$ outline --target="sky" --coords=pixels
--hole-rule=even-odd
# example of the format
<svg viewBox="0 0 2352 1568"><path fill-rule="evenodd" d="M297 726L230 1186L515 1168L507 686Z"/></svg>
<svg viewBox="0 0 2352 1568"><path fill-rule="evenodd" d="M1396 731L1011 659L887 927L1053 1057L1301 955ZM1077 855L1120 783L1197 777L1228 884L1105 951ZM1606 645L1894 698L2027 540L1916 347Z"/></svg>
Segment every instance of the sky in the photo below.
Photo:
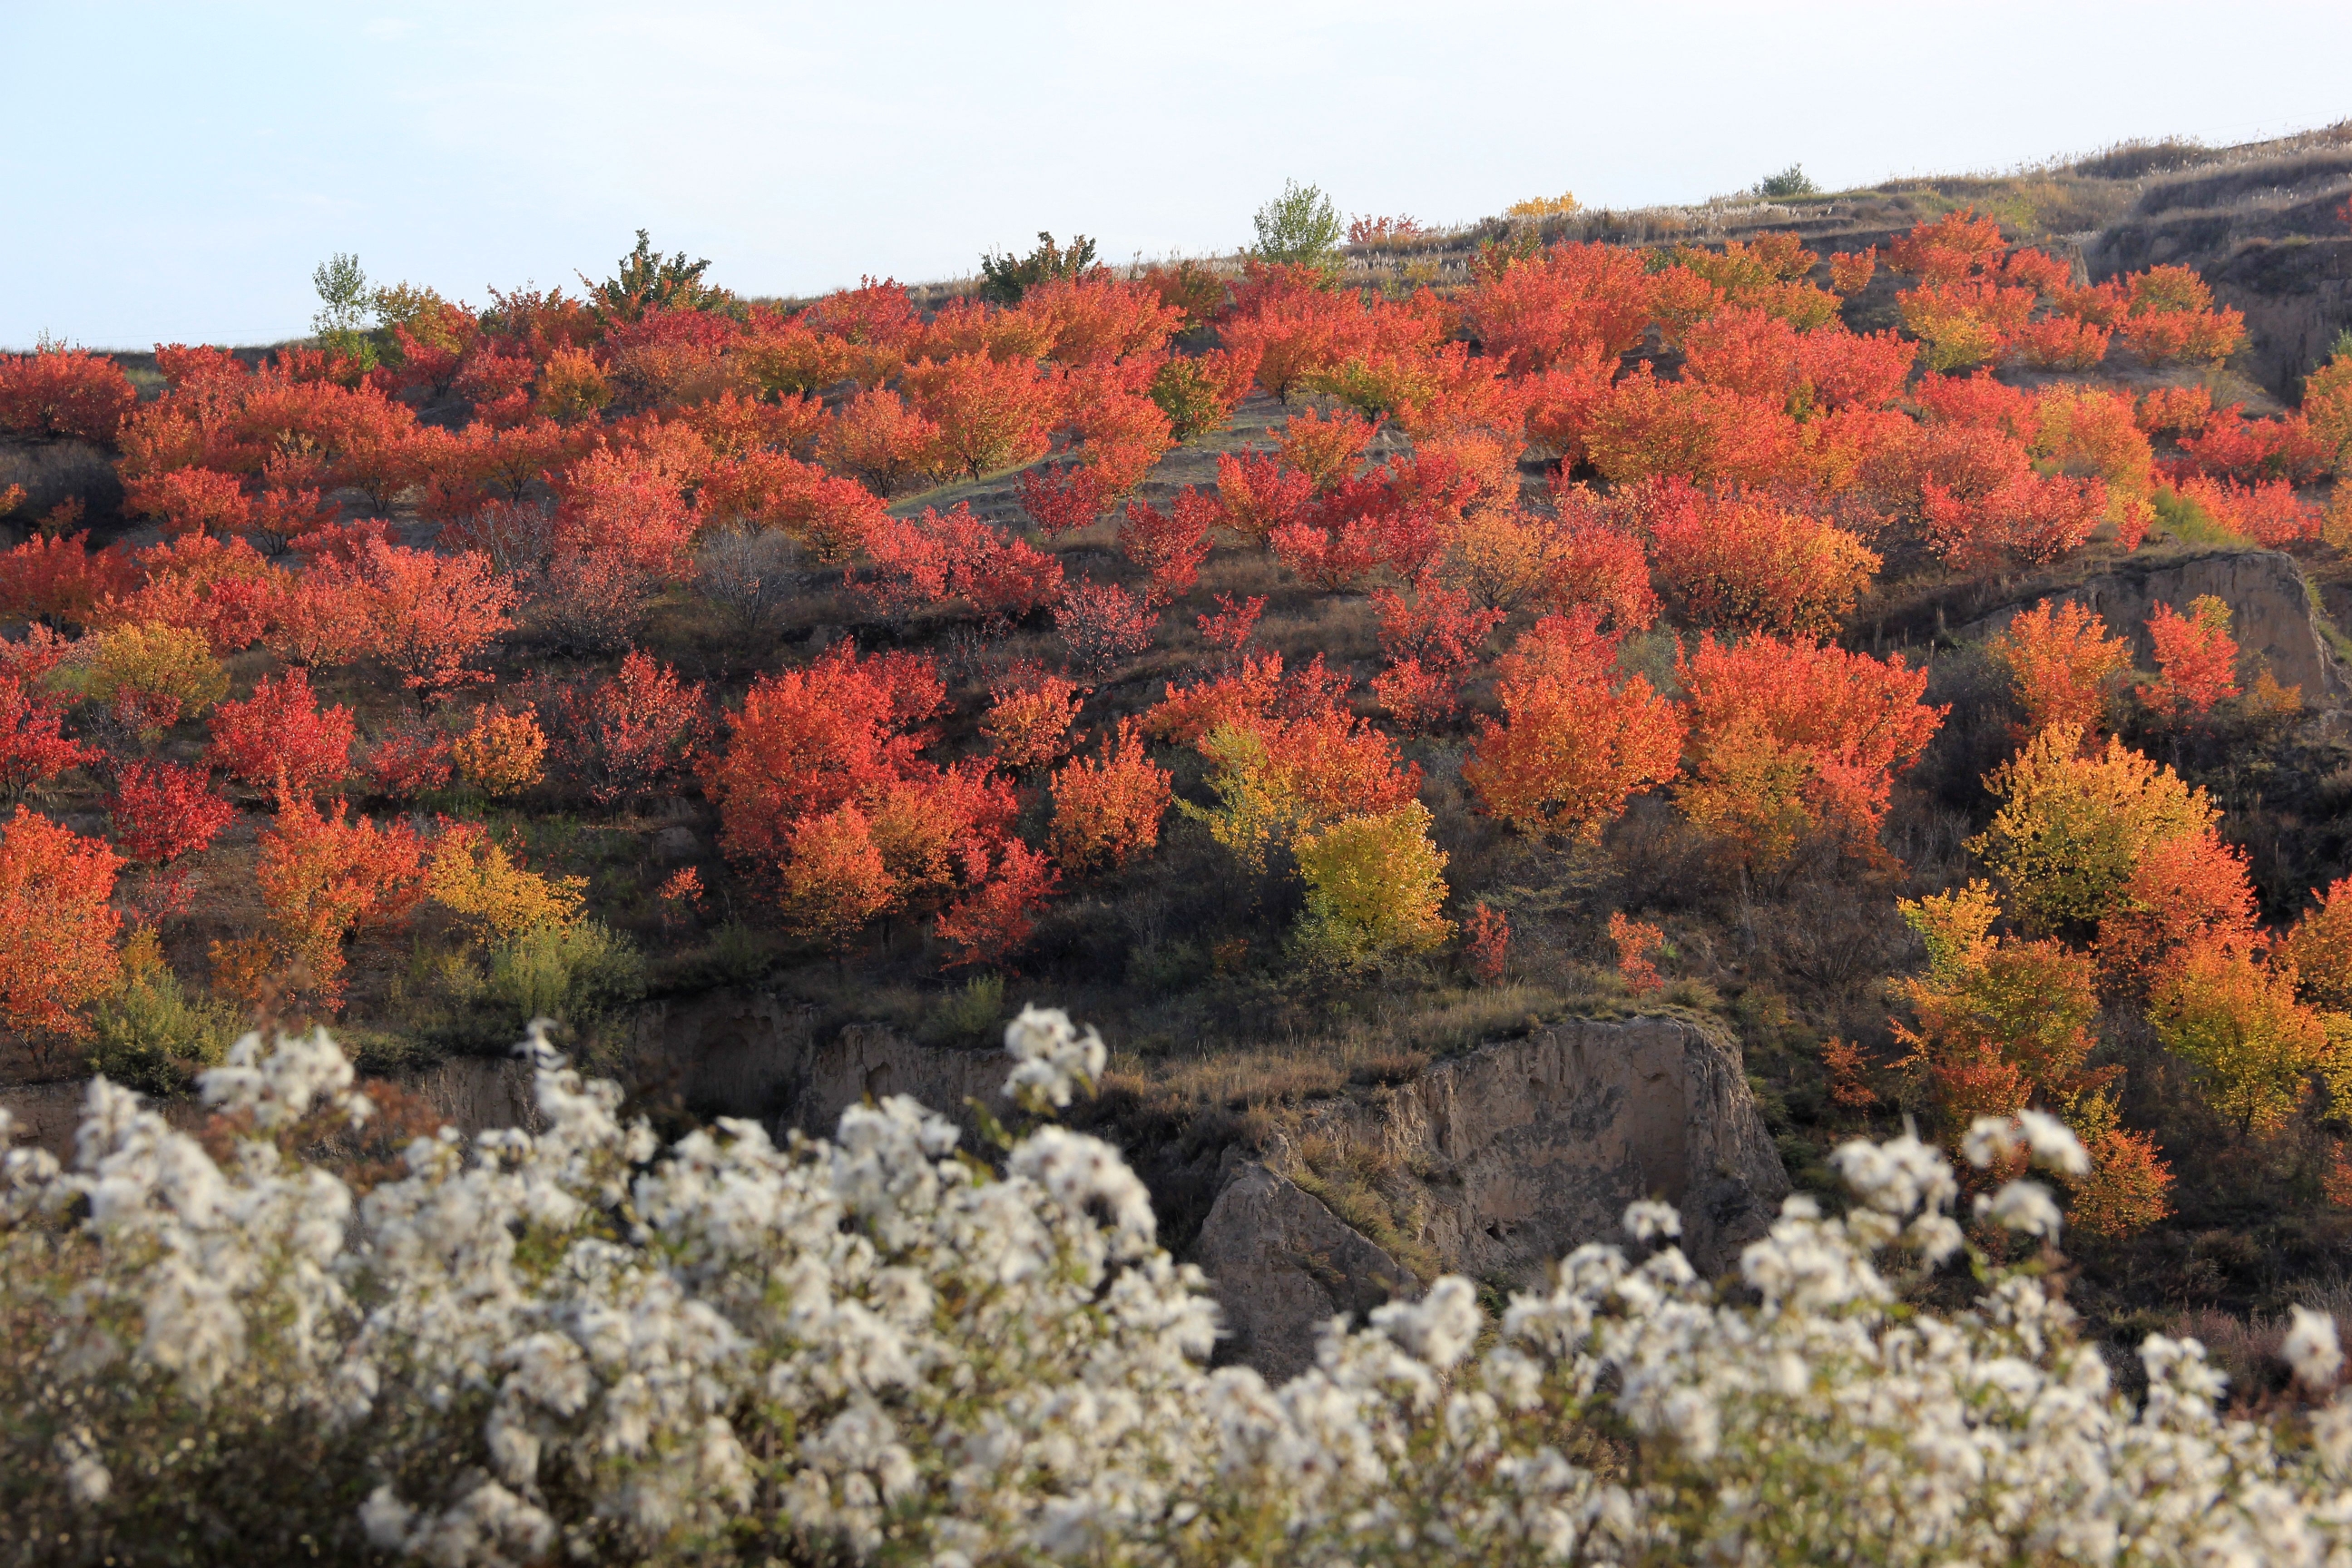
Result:
<svg viewBox="0 0 2352 1568"><path fill-rule="evenodd" d="M874 275L915 281L971 275L982 249L1029 248L1038 229L1095 236L1104 259L1228 253L1251 240L1250 214L1291 178L1320 184L1345 212L1469 222L1522 198L1570 191L1589 206L1689 202L1741 189L1795 162L1826 189L1915 174L1986 171L2166 134L2226 143L2352 118L2352 4L2136 3L1582 4L1166 0L1161 4L720 4L709 0L382 5L0 0L13 130L0 140L0 347L276 342L308 331L313 268L333 252L356 252L373 280L422 283L480 306L488 289L604 277L644 226L660 249L711 258L710 279L751 295L811 295Z"/></svg>

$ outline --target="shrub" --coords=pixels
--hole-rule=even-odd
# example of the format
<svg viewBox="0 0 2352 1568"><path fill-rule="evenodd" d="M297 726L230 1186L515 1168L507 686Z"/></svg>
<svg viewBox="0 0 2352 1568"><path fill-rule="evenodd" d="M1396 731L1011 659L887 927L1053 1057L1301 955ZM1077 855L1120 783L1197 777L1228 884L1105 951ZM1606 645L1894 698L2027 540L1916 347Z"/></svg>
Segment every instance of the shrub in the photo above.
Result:
<svg viewBox="0 0 2352 1568"><path fill-rule="evenodd" d="M1628 989L1637 998L1648 998L1664 988L1652 958L1664 946L1664 931L1653 923L1630 920L1621 910L1611 913L1607 928L1608 938L1618 952L1617 972Z"/></svg>
<svg viewBox="0 0 2352 1568"><path fill-rule="evenodd" d="M223 1062L228 1047L242 1030L242 1021L233 1007L192 996L164 963L152 929L140 931L122 950L120 984L93 1006L87 1059L89 1070L124 1087L159 1097L184 1093L197 1072Z"/></svg>
<svg viewBox="0 0 2352 1568"><path fill-rule="evenodd" d="M495 799L516 795L541 782L549 742L537 720L535 709L527 703L519 713L478 709L471 729L452 741L449 752L458 779Z"/></svg>
<svg viewBox="0 0 2352 1568"><path fill-rule="evenodd" d="M1026 258L984 253L982 258L982 282L980 290L982 296L1006 305L1019 304L1025 291L1049 280L1078 279L1096 269L1096 241L1082 235L1076 235L1066 248L1056 244L1052 233L1041 231L1037 234L1038 245Z"/></svg>
<svg viewBox="0 0 2352 1568"><path fill-rule="evenodd" d="M2301 1312L2284 1349L2313 1406L2230 1415L2200 1345L2151 1333L2140 1349L2147 1395L2125 1394L2040 1276L1966 1245L1951 1168L1915 1138L1846 1143L1834 1156L1853 1195L1843 1218L1794 1196L1723 1287L1699 1279L1674 1245L1679 1215L1646 1200L1623 1217L1645 1261L1598 1242L1565 1259L1556 1286L1514 1294L1498 1328L1458 1276L1325 1333L1317 1366L1278 1390L1243 1368L1208 1369L1215 1321L1199 1285L1159 1247L1148 1193L1111 1146L1047 1123L1011 1141L990 1181L974 1180L949 1125L901 1097L845 1111L838 1138L782 1151L745 1121L694 1132L667 1150L617 1113L622 1092L540 1058L537 1131L421 1141L436 1161L376 1179L366 1204L303 1151L370 1137L348 1062L319 1038L240 1041L204 1082L223 1159L111 1086L95 1089L82 1135L107 1163L105 1178L30 1159L1 1226L0 1306L12 1321L52 1321L100 1302L121 1356L87 1367L29 1351L0 1373L12 1411L0 1500L16 1527L140 1559L200 1538L249 1557L423 1555L449 1541L520 1562L567 1542L601 1558L864 1559L892 1546L1001 1562L1046 1560L1110 1534L1139 1563L1229 1563L1273 1540L1288 1561L1408 1563L1444 1554L1475 1563L1669 1558L1697 1539L1757 1563L1832 1560L1866 1531L1891 1564L2027 1555L2049 1539L2157 1540L2153 1561L2262 1561L2335 1542L2347 1406L2326 1400L2343 1363L2330 1319ZM1016 1062L1004 1093L1034 1113L1067 1102L1105 1072L1101 1040L1032 1008L1006 1031ZM782 1321L757 1282L782 1277L854 1319L880 1364L952 1368L953 1377L837 1381L841 1342ZM2088 1166L2080 1142L2046 1116L1972 1128L1971 1159L2028 1157L2076 1181ZM2050 1242L2061 1219L2045 1189L2022 1178L1984 1194L1980 1224ZM205 1226L161 1199L173 1182L217 1194L233 1220ZM1560 1455L1559 1433L1594 1433L1623 1463L1598 1473ZM1965 1311L1902 1299L1904 1287L1978 1280ZM436 1234L526 1236L531 1244L454 1251L415 1245ZM446 1393L484 1345L513 1345L467 1398ZM1840 1502L1826 1510L1748 1507L1775 1488ZM152 1193L135 1227L87 1200ZM615 1233L608 1209L626 1193L638 1225ZM365 1363L373 1379L338 1384L333 1369Z"/></svg>
<svg viewBox="0 0 2352 1568"><path fill-rule="evenodd" d="M700 594L726 611L740 636L756 637L769 633L797 590L797 549L786 534L768 529L724 528L707 531L698 546L696 585Z"/></svg>
<svg viewBox="0 0 2352 1568"><path fill-rule="evenodd" d="M578 1030L643 997L646 988L644 961L632 943L596 921L531 925L489 948L482 1001L503 1014L509 1033L539 1018L551 1019Z"/></svg>
<svg viewBox="0 0 2352 1568"><path fill-rule="evenodd" d="M1146 597L1113 584L1097 584L1086 578L1067 591L1053 614L1057 632L1078 668L1099 678L1123 659L1147 650L1160 617Z"/></svg>

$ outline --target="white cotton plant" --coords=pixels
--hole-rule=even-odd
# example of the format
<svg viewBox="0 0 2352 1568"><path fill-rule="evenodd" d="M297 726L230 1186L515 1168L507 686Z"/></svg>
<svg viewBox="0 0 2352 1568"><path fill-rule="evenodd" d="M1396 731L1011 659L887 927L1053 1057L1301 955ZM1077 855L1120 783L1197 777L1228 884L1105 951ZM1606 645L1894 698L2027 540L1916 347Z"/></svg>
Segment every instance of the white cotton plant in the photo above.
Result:
<svg viewBox="0 0 2352 1568"><path fill-rule="evenodd" d="M338 1052L318 1037L240 1046L204 1086L222 1119L200 1142L112 1085L93 1084L72 1168L29 1150L0 1155L0 1302L11 1349L0 1391L0 1555L25 1562L379 1560L432 1563L856 1562L996 1564L1867 1563L2314 1563L2352 1562L2352 1415L2332 1321L2300 1312L2286 1347L2311 1405L2269 1423L2221 1415L2221 1383L2192 1340L2147 1341L2147 1394L2127 1401L2034 1274L1968 1255L1985 1284L1969 1310L1944 1316L1906 1302L1906 1286L1966 1249L1942 1153L1910 1135L1836 1152L1854 1199L1842 1216L1796 1196L1723 1285L1700 1279L1673 1245L1679 1216L1651 1200L1624 1216L1643 1256L1591 1244L1493 1313L1463 1279L1324 1331L1315 1367L1281 1386L1212 1360L1216 1320L1200 1276L1160 1248L1145 1189L1109 1146L1045 1121L982 1163L947 1122L904 1098L851 1108L827 1142L725 1120L662 1149L612 1085L584 1081L537 1042L539 1131L416 1137L398 1174L361 1194L300 1152L369 1116ZM1102 1072L1101 1041L1058 1013L1031 1008L1008 1030L1013 1096L1034 1112L1065 1104ZM1970 1152L2069 1171L2081 1154L2063 1127L2021 1121L1971 1130ZM1984 1218L2053 1241L2055 1204L2023 1179L1989 1198Z"/></svg>

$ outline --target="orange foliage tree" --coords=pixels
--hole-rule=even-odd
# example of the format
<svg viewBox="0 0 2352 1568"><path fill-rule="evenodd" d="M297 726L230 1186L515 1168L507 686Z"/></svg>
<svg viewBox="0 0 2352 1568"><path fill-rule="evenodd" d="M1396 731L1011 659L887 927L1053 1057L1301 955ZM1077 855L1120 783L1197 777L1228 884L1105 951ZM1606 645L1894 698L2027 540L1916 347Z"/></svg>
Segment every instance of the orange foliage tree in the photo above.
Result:
<svg viewBox="0 0 2352 1568"><path fill-rule="evenodd" d="M1927 671L1907 668L1899 656L1883 660L1804 637L1785 640L1759 634L1731 647L1705 633L1696 651L1677 652L1677 674L1686 694L1692 771L1678 797L1691 821L1731 842L1744 858L1766 866L1782 860L1801 837L1828 827L1856 844L1874 841L1888 804L1893 773L1916 759L1937 731L1946 710L1923 704Z"/></svg>
<svg viewBox="0 0 2352 1568"><path fill-rule="evenodd" d="M990 709L980 728L1001 764L1016 771L1045 767L1064 755L1071 748L1070 730L1082 704L1085 689L1075 681L1047 672L1032 663L1011 668L995 682Z"/></svg>
<svg viewBox="0 0 2352 1568"><path fill-rule="evenodd" d="M119 973L117 942L121 919L110 902L121 858L101 840L82 837L19 805L13 819L0 826L0 1019L9 1029L41 1038L81 1039L89 1032L81 1010L113 988Z"/></svg>
<svg viewBox="0 0 2352 1568"><path fill-rule="evenodd" d="M2218 701L2239 692L2234 675L2239 648L2229 632L2231 615L2227 604L2215 595L2200 595L2192 601L2186 617L2168 605L2159 605L2147 624L2161 676L2156 685L2137 688L2137 695L2153 711L2167 717L2200 717Z"/></svg>
<svg viewBox="0 0 2352 1568"><path fill-rule="evenodd" d="M348 818L346 803L337 800L331 814L322 815L307 796L285 800L273 825L260 836L261 855L256 876L269 929L266 943L268 960L307 968L312 989L331 1009L341 1006L345 943L354 933L384 928L404 918L424 897L425 842L405 821L380 826L368 817ZM216 944L215 968L250 973L256 953L231 951L228 944Z"/></svg>
<svg viewBox="0 0 2352 1568"><path fill-rule="evenodd" d="M1171 774L1147 759L1139 721L1128 718L1103 738L1097 756L1075 758L1054 773L1052 781L1053 814L1048 849L1055 861L1076 873L1107 866L1119 868L1157 844L1161 822L1172 799Z"/></svg>
<svg viewBox="0 0 2352 1568"><path fill-rule="evenodd" d="M1547 616L1523 637L1501 663L1497 693L1504 714L1502 722L1483 719L1471 754L1463 764L1463 775L1488 813L1530 834L1559 834L1590 841L1622 813L1630 795L1677 776L1685 727L1675 710L1639 674L1613 680L1616 642L1598 633L1590 609L1568 617Z"/></svg>
<svg viewBox="0 0 2352 1568"><path fill-rule="evenodd" d="M1792 506L1736 490L1709 493L1675 479L1644 485L1638 503L1651 536L1653 566L1659 584L1697 625L1741 630L1823 634L1835 630L1881 563L1853 533Z"/></svg>
<svg viewBox="0 0 2352 1568"><path fill-rule="evenodd" d="M2055 724L2072 726L2089 735L2096 732L2105 721L2110 695L2108 687L2132 666L2129 643L2106 637L2103 618L2074 600L2053 603L2046 598L2016 616L1987 644L1988 655L2009 668L2014 695L2025 713L2025 731L2033 733Z"/></svg>

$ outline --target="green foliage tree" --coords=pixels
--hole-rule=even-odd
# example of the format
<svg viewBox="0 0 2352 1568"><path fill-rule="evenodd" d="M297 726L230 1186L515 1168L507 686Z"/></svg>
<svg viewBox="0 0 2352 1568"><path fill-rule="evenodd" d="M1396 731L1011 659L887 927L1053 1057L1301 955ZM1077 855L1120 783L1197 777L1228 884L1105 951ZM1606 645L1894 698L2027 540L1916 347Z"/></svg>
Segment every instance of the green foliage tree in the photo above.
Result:
<svg viewBox="0 0 2352 1568"><path fill-rule="evenodd" d="M729 301L729 291L703 283L703 274L711 264L708 258L688 261L683 250L667 258L651 249L648 230L638 229L635 248L617 262L617 276L597 284L580 273L581 281L589 290L589 307L602 322L638 321L650 310L712 310Z"/></svg>
<svg viewBox="0 0 2352 1568"><path fill-rule="evenodd" d="M375 296L356 254L334 253L328 261L320 263L313 274L314 288L322 304L312 319L313 332L322 348L336 356L359 362L362 369L373 368L376 360L375 348L367 332Z"/></svg>
<svg viewBox="0 0 2352 1568"><path fill-rule="evenodd" d="M1258 240L1251 253L1265 262L1303 264L1329 270L1337 266L1339 247L1345 229L1332 200L1317 186L1290 180L1280 195L1259 208L1253 218Z"/></svg>
<svg viewBox="0 0 2352 1568"><path fill-rule="evenodd" d="M1784 170L1766 177L1755 187L1755 194L1763 197L1778 199L1820 195L1820 187L1803 172L1801 164L1793 163Z"/></svg>
<svg viewBox="0 0 2352 1568"><path fill-rule="evenodd" d="M1006 305L1016 304L1028 289L1055 279L1076 279L1097 269L1097 241L1083 235L1075 235L1067 248L1058 246L1050 231L1038 231L1039 245L1026 257L1016 258L1010 254L983 253L981 260L983 280L978 291L983 297Z"/></svg>

